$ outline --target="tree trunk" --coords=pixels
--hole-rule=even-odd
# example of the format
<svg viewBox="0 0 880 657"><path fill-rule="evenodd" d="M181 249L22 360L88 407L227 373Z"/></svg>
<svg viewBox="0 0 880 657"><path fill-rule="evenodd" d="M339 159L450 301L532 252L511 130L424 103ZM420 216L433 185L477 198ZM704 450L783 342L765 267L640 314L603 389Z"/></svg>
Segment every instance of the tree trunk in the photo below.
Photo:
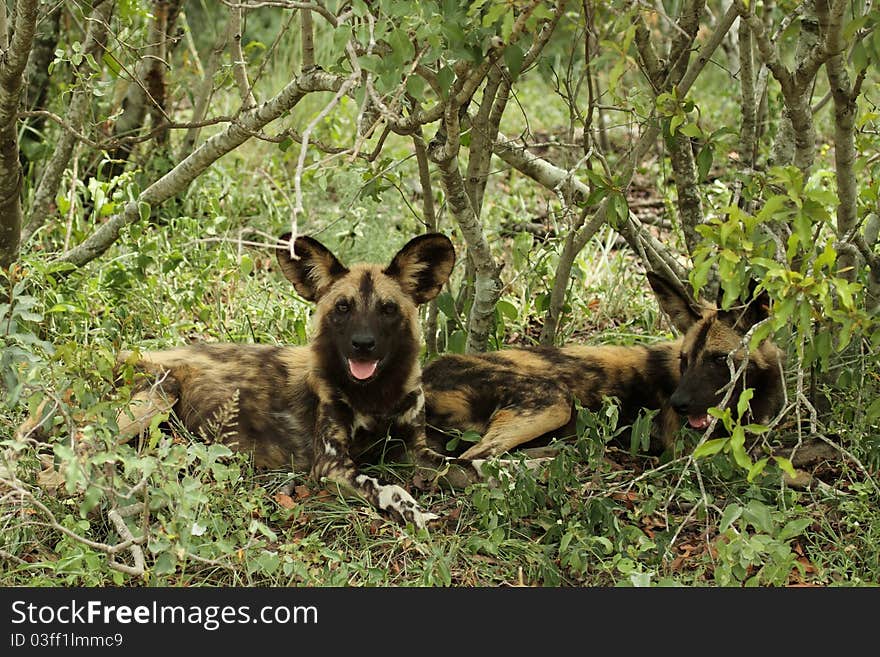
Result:
<svg viewBox="0 0 880 657"><path fill-rule="evenodd" d="M28 215L23 238L26 242L40 226L42 226L52 213L51 207L54 203L63 175L69 164L77 141L76 135L70 130L62 128L54 150L46 165L34 195L34 199ZM91 66L85 56L73 76L78 82L73 92L66 114L67 123L77 132L85 125L87 115L92 106L92 88L88 81L92 74ZM101 53L104 49L113 2L102 2L94 11L87 22L88 26L83 47L84 55L91 55L97 61L101 60Z"/></svg>
<svg viewBox="0 0 880 657"><path fill-rule="evenodd" d="M149 114L154 128L166 122L166 104L165 61L170 50L168 46L179 14L182 0L152 0L152 16L149 26L149 39L150 47L145 57L139 61L135 69L136 80L129 80L127 92L122 104L123 110L113 129L114 138L135 136L144 125ZM101 177L111 179L121 174L125 169L134 147L132 143L124 142L109 152L110 163ZM167 129L157 133L155 140L160 145L167 143Z"/></svg>
<svg viewBox="0 0 880 657"><path fill-rule="evenodd" d="M31 50L38 13L38 0L18 0L15 6L15 19L11 42L7 42L6 29L0 37L0 46L5 51L0 63L0 268L7 269L18 259L21 235L22 215L21 197L22 173L19 158L18 135L18 113L24 81L23 74ZM2 16L2 26L7 25L5 1L0 9Z"/></svg>
<svg viewBox="0 0 880 657"><path fill-rule="evenodd" d="M478 217L471 206L458 166L457 157L437 161L445 187L449 209L461 230L467 244L468 252L473 259L475 269L474 286L474 298L469 317L466 344L467 353L486 351L489 337L493 327L495 306L500 296L501 288L499 269L494 262L490 249Z"/></svg>
<svg viewBox="0 0 880 657"><path fill-rule="evenodd" d="M27 82L27 90L23 105L28 110L46 109L46 104L50 83L48 68L53 59L58 42L60 18L62 12L60 7L52 7L45 3L38 20L32 48L25 72L25 78ZM43 117L33 117L26 120L26 128L22 133L22 141L42 143L40 135L47 120ZM27 167L26 149L21 155L23 165Z"/></svg>
<svg viewBox="0 0 880 657"><path fill-rule="evenodd" d="M858 224L857 205L858 190L854 165L856 158L854 135L855 131L856 102L866 70L860 71L855 86L851 84L846 66L845 49L842 37L842 6L836 6L837 11L828 11L828 5L821 5L818 12L825 31L829 51L833 53L826 62L825 68L834 104L834 152L838 202L836 219L837 223L837 233L842 239L838 260L841 276L851 282L855 281L858 270L863 264L857 249L852 242Z"/></svg>
<svg viewBox="0 0 880 657"><path fill-rule="evenodd" d="M700 197L692 144L689 137L677 131L675 135L667 139L677 196L678 211L687 250L688 254L693 255L702 238L695 228L703 223L702 203Z"/></svg>
<svg viewBox="0 0 880 657"><path fill-rule="evenodd" d="M430 176L429 162L427 154L427 148L420 130L412 138L419 171L419 180L422 191L423 209L423 219L427 233L439 230L434 205L432 184ZM424 334L427 356L432 357L438 353L438 307L436 297L427 306Z"/></svg>
<svg viewBox="0 0 880 657"><path fill-rule="evenodd" d="M757 105L755 91L755 79L752 34L746 20L741 20L738 27L738 32L741 98L740 162L748 169L754 169L756 163L757 147Z"/></svg>

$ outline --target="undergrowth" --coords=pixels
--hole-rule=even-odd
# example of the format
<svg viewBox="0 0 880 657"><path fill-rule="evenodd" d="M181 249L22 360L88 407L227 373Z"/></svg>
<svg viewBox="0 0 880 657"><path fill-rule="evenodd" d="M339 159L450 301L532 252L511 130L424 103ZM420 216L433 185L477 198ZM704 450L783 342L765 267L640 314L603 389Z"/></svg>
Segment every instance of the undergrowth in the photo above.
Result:
<svg viewBox="0 0 880 657"><path fill-rule="evenodd" d="M8 303L0 303L0 375L5 396L0 408L0 585L251 586L323 585L416 586L574 585L641 586L863 585L880 583L880 510L877 475L880 464L880 373L870 356L878 346L857 335L853 358L828 377L804 370L831 453L811 466L811 485L794 488L777 467L744 469L725 451L695 459L687 455L700 437L685 434L680 454L659 458L644 456L622 443L614 403L596 413L580 410L578 439L558 446L557 456L532 469L516 455L487 466L488 480L455 494L445 490L414 490L422 505L442 517L427 530L402 527L369 506L309 481L302 473L255 471L246 456L156 419L141 442L118 445L115 415L131 393L116 355L123 349L168 347L198 340L300 345L307 343L309 310L277 272L269 245L289 226L291 174L297 151L253 142L204 173L183 198L163 205L153 225L131 225L105 257L75 271L47 264L46 249L81 241L108 212L123 202L136 176L77 188L81 209L69 226L52 226L1 283ZM390 137L387 161L307 168L302 182L310 215L299 227L348 261L386 261L410 236L423 231L415 166L405 143ZM536 342L562 244L559 199L505 170L492 177L483 217L494 256L505 264L492 348ZM609 229L589 243L574 263L558 341L645 344L670 337L639 266ZM447 351L462 349L465 314L449 291L440 297L440 343ZM392 463L370 468L380 478L411 486L411 472ZM721 214L725 189L707 192L708 206ZM547 228L536 233L510 227L524 218ZM445 216L440 223L463 253L463 241ZM805 354L785 343L795 368ZM457 291L465 269L461 258L452 279ZM748 446L757 458L768 445L760 441ZM799 427L785 426L778 433L796 435ZM326 131L351 129L341 120Z"/></svg>

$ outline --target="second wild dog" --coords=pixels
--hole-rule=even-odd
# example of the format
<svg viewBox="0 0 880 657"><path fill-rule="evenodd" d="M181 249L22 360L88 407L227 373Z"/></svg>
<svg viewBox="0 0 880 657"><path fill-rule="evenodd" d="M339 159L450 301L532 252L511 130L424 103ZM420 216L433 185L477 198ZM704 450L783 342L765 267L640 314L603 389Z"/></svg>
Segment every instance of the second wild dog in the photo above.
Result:
<svg viewBox="0 0 880 657"><path fill-rule="evenodd" d="M573 434L574 401L591 410L600 410L605 397L615 397L619 403L621 423L632 424L641 409L657 409L652 432L652 450L672 449L675 436L685 420L693 428L701 431L711 424L707 410L723 401L723 388L730 383L729 353L737 366L747 354L742 341L749 328L766 317L770 300L764 291L742 309L722 310L695 302L661 277L649 272L648 280L662 308L681 335L679 339L648 346L582 346L515 348L481 354L443 356L423 368L423 381L426 397L426 418L433 447L443 449L446 431L475 431L483 437L460 455L464 460L492 457L551 433ZM750 408L751 421L765 423L778 413L783 402L782 352L767 339L759 347L748 352L748 363L730 398L736 403L744 386L755 389Z"/></svg>
<svg viewBox="0 0 880 657"><path fill-rule="evenodd" d="M433 467L448 467L443 456L426 448L424 404L419 361L420 341L418 305L435 297L448 279L456 259L450 239L437 233L419 236L405 245L386 267L373 264L343 265L330 251L312 237L300 236L294 242L295 257L290 256L289 235L281 236L276 256L282 272L304 299L315 302L312 343L299 347L240 344L206 344L139 353L135 366L151 375L119 417L120 432L132 438L159 412L170 410L194 435L220 427L221 440L236 449L252 453L256 467L288 467L336 482L379 508L421 528L436 515L424 511L403 487L381 483L357 469L375 445L383 445L388 437L402 443L410 460Z"/></svg>

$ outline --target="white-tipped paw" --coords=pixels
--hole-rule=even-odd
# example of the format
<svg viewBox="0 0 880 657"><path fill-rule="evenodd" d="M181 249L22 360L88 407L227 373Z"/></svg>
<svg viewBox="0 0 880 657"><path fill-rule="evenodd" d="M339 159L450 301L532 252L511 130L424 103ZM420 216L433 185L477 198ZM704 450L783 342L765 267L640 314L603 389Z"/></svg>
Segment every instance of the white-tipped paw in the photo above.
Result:
<svg viewBox="0 0 880 657"><path fill-rule="evenodd" d="M412 522L417 528L425 528L428 522L439 517L435 514L422 511L415 499L402 487L395 485L381 485L379 492L379 507L383 510L389 511L408 522Z"/></svg>

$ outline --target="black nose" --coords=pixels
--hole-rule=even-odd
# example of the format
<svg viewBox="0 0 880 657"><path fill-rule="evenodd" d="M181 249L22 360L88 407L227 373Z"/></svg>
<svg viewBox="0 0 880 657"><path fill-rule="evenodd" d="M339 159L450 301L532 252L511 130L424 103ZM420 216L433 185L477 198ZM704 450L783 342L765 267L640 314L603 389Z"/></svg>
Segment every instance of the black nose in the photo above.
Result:
<svg viewBox="0 0 880 657"><path fill-rule="evenodd" d="M375 339L372 335L364 334L354 334L351 339L352 347L357 351L363 353L368 353L373 351L375 347Z"/></svg>
<svg viewBox="0 0 880 657"><path fill-rule="evenodd" d="M670 404L676 412L681 415L686 415L689 408L689 404L685 396L676 391L670 398Z"/></svg>

